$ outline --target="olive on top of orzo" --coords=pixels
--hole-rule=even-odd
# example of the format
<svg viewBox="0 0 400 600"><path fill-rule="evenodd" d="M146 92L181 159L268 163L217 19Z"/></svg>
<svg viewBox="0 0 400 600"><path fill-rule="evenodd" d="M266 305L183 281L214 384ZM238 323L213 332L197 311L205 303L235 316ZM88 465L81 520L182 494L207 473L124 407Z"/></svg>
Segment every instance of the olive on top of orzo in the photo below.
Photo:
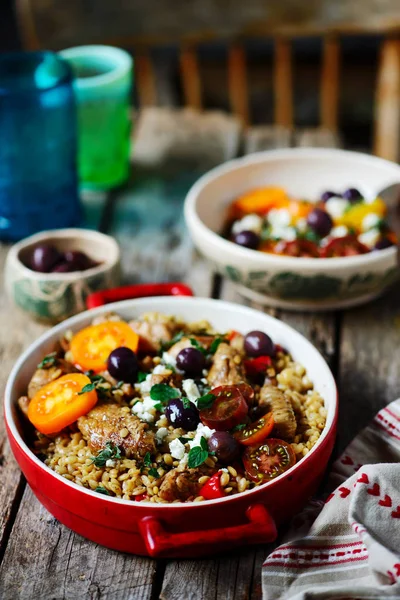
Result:
<svg viewBox="0 0 400 600"><path fill-rule="evenodd" d="M271 481L304 457L318 440L325 426L326 412L323 399L314 388L303 366L269 336L267 331L217 331L208 322L188 323L178 318L157 313L148 313L128 323L113 314L97 317L89 327L66 335L52 353L42 358L18 406L36 430L34 450L52 470L73 482L103 495L141 502L165 503L201 501L231 496Z"/></svg>

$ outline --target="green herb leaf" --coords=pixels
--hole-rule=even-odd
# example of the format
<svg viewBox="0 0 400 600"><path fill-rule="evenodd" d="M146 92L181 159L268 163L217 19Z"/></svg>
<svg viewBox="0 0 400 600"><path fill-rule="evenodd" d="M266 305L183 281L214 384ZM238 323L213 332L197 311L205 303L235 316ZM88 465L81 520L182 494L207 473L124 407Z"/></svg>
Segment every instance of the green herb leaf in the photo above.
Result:
<svg viewBox="0 0 400 600"><path fill-rule="evenodd" d="M111 442L107 442L105 448L98 453L97 456L92 458L92 462L95 466L100 467L105 467L107 460L112 459L121 459L121 452L118 446L117 446Z"/></svg>
<svg viewBox="0 0 400 600"><path fill-rule="evenodd" d="M202 354L207 355L208 353L206 349L194 338L189 338L190 340L191 345L202 353Z"/></svg>
<svg viewBox="0 0 400 600"><path fill-rule="evenodd" d="M163 402L167 402L172 399L179 398L181 394L179 390L170 386L166 384L161 383L153 385L150 391L150 398L153 400Z"/></svg>
<svg viewBox="0 0 400 600"><path fill-rule="evenodd" d="M155 410L160 411L162 411L164 407L163 407L162 403L159 403L159 402L154 405Z"/></svg>
<svg viewBox="0 0 400 600"><path fill-rule="evenodd" d="M209 349L209 353L211 354L215 354L216 351L221 342L226 342L226 339L222 337L218 336L212 342Z"/></svg>
<svg viewBox="0 0 400 600"><path fill-rule="evenodd" d="M200 447L208 453L208 444L206 438L202 436L200 440Z"/></svg>
<svg viewBox="0 0 400 600"><path fill-rule="evenodd" d="M202 446L194 446L190 451L188 455L188 468L195 468L201 465L207 460L208 456L208 452L200 447Z"/></svg>
<svg viewBox="0 0 400 600"><path fill-rule="evenodd" d="M189 441L191 441L191 438L188 438L183 436L178 438L181 443L185 444Z"/></svg>
<svg viewBox="0 0 400 600"><path fill-rule="evenodd" d="M179 331L170 341L166 342L160 341L160 351L161 355L164 352L169 350L173 345L179 341L186 335L184 331Z"/></svg>
<svg viewBox="0 0 400 600"><path fill-rule="evenodd" d="M38 369L46 369L56 365L57 359L57 352L52 352L44 357L40 363L37 366Z"/></svg>
<svg viewBox="0 0 400 600"><path fill-rule="evenodd" d="M97 486L94 491L98 493L103 494L109 496L110 496L110 494L107 489L101 486Z"/></svg>
<svg viewBox="0 0 400 600"><path fill-rule="evenodd" d="M157 469L156 468L152 468L148 471L148 475L149 475L158 479L160 476Z"/></svg>
<svg viewBox="0 0 400 600"><path fill-rule="evenodd" d="M246 426L246 424L240 424L236 425L234 428L233 427L231 431L234 432L240 431L244 429Z"/></svg>
<svg viewBox="0 0 400 600"><path fill-rule="evenodd" d="M191 402L188 398L184 397L182 397L182 402L183 406L185 409L190 408L191 404Z"/></svg>
<svg viewBox="0 0 400 600"><path fill-rule="evenodd" d="M78 395L81 395L85 393L93 391L96 387L95 383L90 383L88 384L87 384L82 388L80 392L78 392Z"/></svg>
<svg viewBox="0 0 400 600"><path fill-rule="evenodd" d="M151 467L152 465L151 455L150 452L146 452L146 453L144 457L144 465L147 467Z"/></svg>
<svg viewBox="0 0 400 600"><path fill-rule="evenodd" d="M140 371L139 370L137 377L138 383L141 383L146 380L148 373Z"/></svg>
<svg viewBox="0 0 400 600"><path fill-rule="evenodd" d="M196 403L198 410L201 410L209 408L212 406L216 398L216 396L210 392L206 394L197 399Z"/></svg>

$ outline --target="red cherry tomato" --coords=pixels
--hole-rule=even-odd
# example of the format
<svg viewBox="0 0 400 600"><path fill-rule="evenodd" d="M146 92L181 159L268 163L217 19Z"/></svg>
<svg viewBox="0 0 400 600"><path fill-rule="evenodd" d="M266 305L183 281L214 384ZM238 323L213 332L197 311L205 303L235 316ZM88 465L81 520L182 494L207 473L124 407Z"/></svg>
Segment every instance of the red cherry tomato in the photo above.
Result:
<svg viewBox="0 0 400 600"><path fill-rule="evenodd" d="M274 253L284 255L298 257L304 257L315 258L319 257L319 248L315 243L308 240L300 239L296 239L298 240L288 241L282 240L277 243L274 248Z"/></svg>
<svg viewBox="0 0 400 600"><path fill-rule="evenodd" d="M200 411L200 418L203 423L209 427L218 431L227 431L243 421L248 412L248 406L238 386L234 385L228 385L215 388L210 392L216 397L211 407Z"/></svg>
<svg viewBox="0 0 400 600"><path fill-rule="evenodd" d="M202 487L199 492L199 495L204 497L207 500L215 499L224 497L226 495L221 485L220 480L220 472L215 473Z"/></svg>
<svg viewBox="0 0 400 600"><path fill-rule="evenodd" d="M243 383L236 384L236 386L240 391L246 401L249 406L253 403L255 392L254 394L254 389L248 384L243 382Z"/></svg>
<svg viewBox="0 0 400 600"><path fill-rule="evenodd" d="M282 440L271 438L258 445L248 447L245 451L243 457L244 466L248 476L255 482L263 483L275 478L293 466L296 462L296 457L293 448L286 442Z"/></svg>
<svg viewBox="0 0 400 600"><path fill-rule="evenodd" d="M235 330L231 330L225 337L229 342L233 340L236 337L241 335L240 333Z"/></svg>
<svg viewBox="0 0 400 600"><path fill-rule="evenodd" d="M148 495L145 493L141 494L140 494L134 497L135 501L140 502L148 499Z"/></svg>
<svg viewBox="0 0 400 600"><path fill-rule="evenodd" d="M267 438L270 434L274 426L274 420L272 412L269 412L256 421L250 424L240 431L235 434L235 437L240 444L247 446L251 446L260 443Z"/></svg>
<svg viewBox="0 0 400 600"><path fill-rule="evenodd" d="M353 256L368 253L370 248L359 242L355 235L348 235L343 237L333 239L322 249L320 254L322 258L338 257Z"/></svg>
<svg viewBox="0 0 400 600"><path fill-rule="evenodd" d="M243 363L248 377L254 377L260 374L265 373L267 369L272 363L271 357L267 356L260 356L253 359L244 360Z"/></svg>

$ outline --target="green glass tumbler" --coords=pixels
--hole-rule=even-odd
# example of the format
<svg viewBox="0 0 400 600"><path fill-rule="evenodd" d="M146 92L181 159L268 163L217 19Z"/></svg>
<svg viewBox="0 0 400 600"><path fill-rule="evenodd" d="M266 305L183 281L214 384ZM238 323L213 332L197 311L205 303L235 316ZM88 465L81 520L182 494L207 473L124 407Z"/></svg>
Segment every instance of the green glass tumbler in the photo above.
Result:
<svg viewBox="0 0 400 600"><path fill-rule="evenodd" d="M99 45L89 45L64 50L59 54L71 65L74 76L74 88L77 100L78 116L78 166L80 185L83 189L107 189L115 187L125 182L129 174L130 128L131 128L130 105L133 60L127 52L117 48Z"/></svg>

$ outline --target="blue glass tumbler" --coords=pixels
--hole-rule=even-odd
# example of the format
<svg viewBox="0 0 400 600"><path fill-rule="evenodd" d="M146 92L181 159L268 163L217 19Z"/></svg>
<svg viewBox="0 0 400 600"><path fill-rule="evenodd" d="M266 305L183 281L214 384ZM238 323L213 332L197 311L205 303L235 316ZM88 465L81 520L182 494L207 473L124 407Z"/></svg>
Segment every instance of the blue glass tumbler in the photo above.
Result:
<svg viewBox="0 0 400 600"><path fill-rule="evenodd" d="M53 52L23 52L0 54L0 240L14 241L42 230L76 226L81 224L81 210L79 201L76 158L77 150L77 135L76 112L72 83L73 77L69 65Z"/></svg>

